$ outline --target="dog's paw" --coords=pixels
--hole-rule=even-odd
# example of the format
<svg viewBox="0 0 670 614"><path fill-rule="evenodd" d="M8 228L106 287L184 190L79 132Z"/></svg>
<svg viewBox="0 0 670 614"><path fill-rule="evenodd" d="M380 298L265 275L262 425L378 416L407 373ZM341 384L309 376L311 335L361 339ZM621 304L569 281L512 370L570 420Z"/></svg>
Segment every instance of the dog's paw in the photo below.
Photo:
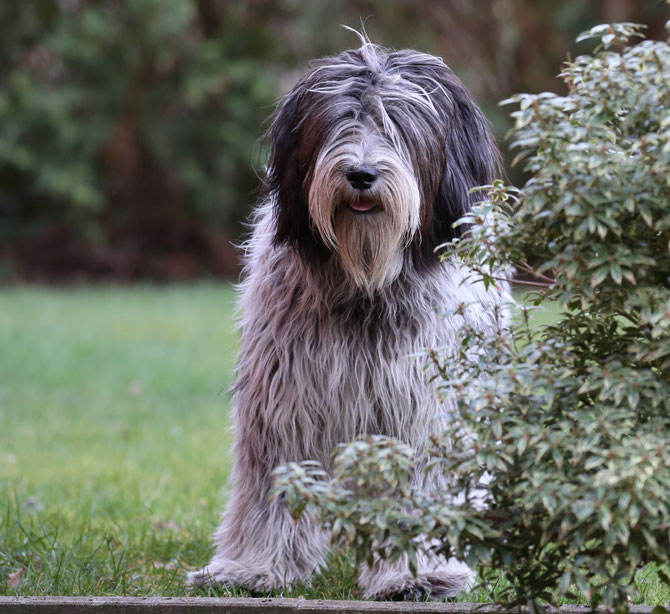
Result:
<svg viewBox="0 0 670 614"><path fill-rule="evenodd" d="M474 574L465 564L459 564L460 570L449 564L444 571L438 569L425 573L422 577L422 581L426 583L430 588L428 597L434 600L439 600L451 597L455 597L464 591L470 590L474 583Z"/></svg>
<svg viewBox="0 0 670 614"><path fill-rule="evenodd" d="M408 575L402 577L398 576L386 582L379 582L365 590L364 597L370 599L385 601L423 601L432 598L431 586L425 577Z"/></svg>
<svg viewBox="0 0 670 614"><path fill-rule="evenodd" d="M239 586L255 593L266 593L274 589L286 588L289 584L285 577L268 568L254 568L249 565L245 565L230 559L213 559L209 565L198 571L187 573L187 582L189 586L195 589L203 587L224 588L229 588L233 586Z"/></svg>
<svg viewBox="0 0 670 614"><path fill-rule="evenodd" d="M188 586L194 589L209 586L221 585L221 583L216 580L214 574L210 570L208 566L196 571L187 573L186 579Z"/></svg>
<svg viewBox="0 0 670 614"><path fill-rule="evenodd" d="M412 601L439 600L456 596L463 591L471 588L474 580L474 573L464 564L453 560L446 563L428 567L420 568L416 576L412 575L408 568L400 569L396 566L390 566L382 565L376 568L362 572L360 582L366 599L403 601Z"/></svg>

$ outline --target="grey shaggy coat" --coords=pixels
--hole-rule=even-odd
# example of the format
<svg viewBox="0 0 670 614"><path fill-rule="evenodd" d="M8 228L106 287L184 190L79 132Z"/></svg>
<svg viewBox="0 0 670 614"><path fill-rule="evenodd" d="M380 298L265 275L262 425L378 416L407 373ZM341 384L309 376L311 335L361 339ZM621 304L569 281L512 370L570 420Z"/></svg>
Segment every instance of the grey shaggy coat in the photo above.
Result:
<svg viewBox="0 0 670 614"><path fill-rule="evenodd" d="M472 204L469 188L492 182L500 161L488 124L465 88L440 59L413 51L385 51L363 39L361 48L319 61L282 101L268 134L271 152L264 197L253 218L253 233L246 246L246 265L241 286L241 348L234 393L235 446L230 498L215 536L216 553L208 566L190 575L192 584L241 585L257 592L305 581L324 564L329 540L319 526L305 516L296 524L281 501L269 499L273 468L289 461L318 460L328 468L335 445L364 435L385 434L420 448L429 434L440 431L448 418L450 400L439 401L423 362L415 356L428 348L449 348L458 342L458 323L443 315L461 303L477 303L467 314L478 326L492 326L492 305L500 301L504 289L485 292L483 285L468 282L468 271L454 261L440 262L433 249L458 234L452 225ZM413 598L427 594L435 598L456 594L471 581L471 571L460 561L423 557L413 578L405 560L392 565L380 561L360 574L359 582L367 598Z"/></svg>

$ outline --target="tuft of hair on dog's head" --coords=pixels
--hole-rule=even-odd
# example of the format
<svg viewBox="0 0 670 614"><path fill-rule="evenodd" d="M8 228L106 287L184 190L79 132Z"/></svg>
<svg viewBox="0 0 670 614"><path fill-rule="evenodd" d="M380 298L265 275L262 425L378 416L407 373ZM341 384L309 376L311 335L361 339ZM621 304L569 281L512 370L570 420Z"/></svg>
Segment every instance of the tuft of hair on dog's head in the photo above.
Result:
<svg viewBox="0 0 670 614"><path fill-rule="evenodd" d="M500 156L489 124L466 88L440 58L412 50L387 50L371 43L364 34L359 34L362 46L312 63L309 71L280 102L267 135L271 151L263 190L275 205L275 243L293 245L304 260L322 267L324 259L337 260L353 285L374 292L396 279L407 262L424 271L439 262L434 248L458 236L464 228L452 225L469 210L476 196L468 192L474 187L491 183L500 170Z"/></svg>

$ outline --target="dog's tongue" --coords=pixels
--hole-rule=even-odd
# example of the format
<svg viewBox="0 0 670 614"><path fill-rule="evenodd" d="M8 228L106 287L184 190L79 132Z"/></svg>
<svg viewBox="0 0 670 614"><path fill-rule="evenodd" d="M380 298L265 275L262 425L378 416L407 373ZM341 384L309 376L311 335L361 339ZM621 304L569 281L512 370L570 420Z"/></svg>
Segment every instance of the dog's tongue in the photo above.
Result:
<svg viewBox="0 0 670 614"><path fill-rule="evenodd" d="M368 200L362 200L358 201L352 201L349 206L354 210L360 212L364 212L369 211L375 207L376 203L372 201Z"/></svg>

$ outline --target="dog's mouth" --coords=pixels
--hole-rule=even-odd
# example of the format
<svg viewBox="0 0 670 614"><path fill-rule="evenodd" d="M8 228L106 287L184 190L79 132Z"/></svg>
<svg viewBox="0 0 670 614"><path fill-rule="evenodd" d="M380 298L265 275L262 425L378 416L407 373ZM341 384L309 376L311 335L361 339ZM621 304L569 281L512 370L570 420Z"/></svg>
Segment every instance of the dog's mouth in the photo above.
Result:
<svg viewBox="0 0 670 614"><path fill-rule="evenodd" d="M367 199L360 199L356 200L353 200L348 203L349 209L357 213L367 214L368 213L372 213L380 210L379 204L377 202Z"/></svg>

